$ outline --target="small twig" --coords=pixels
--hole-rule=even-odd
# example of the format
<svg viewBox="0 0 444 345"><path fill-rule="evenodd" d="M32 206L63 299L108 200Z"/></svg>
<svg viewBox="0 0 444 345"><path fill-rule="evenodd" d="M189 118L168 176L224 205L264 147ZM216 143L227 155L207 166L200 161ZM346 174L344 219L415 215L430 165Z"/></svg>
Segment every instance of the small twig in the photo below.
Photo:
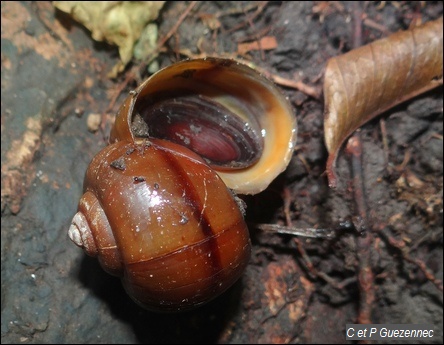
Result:
<svg viewBox="0 0 444 345"><path fill-rule="evenodd" d="M325 272L319 271L316 269L307 253L301 240L297 238L292 239L296 245L299 252L305 265L305 269L312 279L316 277L321 279L337 290L341 290L347 285L356 280L356 278L348 278L341 282L338 282L327 274Z"/></svg>
<svg viewBox="0 0 444 345"><path fill-rule="evenodd" d="M360 132L358 131L348 140L346 148L346 152L351 156L351 165L353 176L353 187L354 197L356 204L356 210L360 218L366 223L367 217L367 207L365 199L364 183L363 179L362 162L362 142L360 136ZM358 232L363 232L367 230L366 225L361 223L357 228Z"/></svg>
<svg viewBox="0 0 444 345"><path fill-rule="evenodd" d="M286 218L287 226L284 226L276 224L254 224L253 226L261 230L270 232L315 238L332 238L336 237L338 231L343 230L349 230L353 225L348 222L343 222L335 229L298 228L295 228L292 224L289 207L290 207L291 201L290 195L288 191L284 195L284 211ZM305 250L303 242L299 238L295 237L293 240L297 247L299 253L305 266L305 270L311 279L318 278L322 279L333 287L339 290L343 289L347 285L356 280L354 277L351 279L346 279L342 282L338 282L323 272L318 271L314 266L310 258Z"/></svg>
<svg viewBox="0 0 444 345"><path fill-rule="evenodd" d="M272 73L262 68L256 66L255 69L265 76L273 81L277 84L288 87L296 89L320 101L321 95L321 90L317 88L307 85L302 82L284 78L278 75Z"/></svg>
<svg viewBox="0 0 444 345"><path fill-rule="evenodd" d="M252 34L245 36L242 37L236 40L236 43L240 43L253 41L257 39L257 37L264 37L268 35L272 29L273 27L270 25L269 25Z"/></svg>
<svg viewBox="0 0 444 345"><path fill-rule="evenodd" d="M179 18L176 23L164 37L160 40L159 41L155 49L152 54L157 54L160 50L164 45L172 36L177 30L184 20L195 6L197 3L197 1L192 1L185 10Z"/></svg>
<svg viewBox="0 0 444 345"><path fill-rule="evenodd" d="M352 4L353 27L352 41L352 45L355 49L361 46L362 46L362 17L363 13L361 8L357 1L353 1Z"/></svg>
<svg viewBox="0 0 444 345"><path fill-rule="evenodd" d="M357 322L361 324L371 324L371 320L372 306L375 299L374 282L374 276L371 267L370 257L373 240L373 235L371 231L368 231L367 209L365 197L362 168L362 145L359 133L355 133L348 141L346 148L346 152L351 156L351 167L353 174L353 185L354 199L356 204L357 212L359 216L355 226L362 235L356 238L357 253L358 259L358 266L359 270L358 277L360 292L359 314Z"/></svg>
<svg viewBox="0 0 444 345"><path fill-rule="evenodd" d="M307 272L311 279L313 279L317 277L320 277L319 273L312 263L310 258L305 250L305 249L302 242L299 238L293 238L293 241L296 245L299 253L305 266L305 268Z"/></svg>
<svg viewBox="0 0 444 345"><path fill-rule="evenodd" d="M325 228L298 228L291 226L285 226L277 224L266 224L260 223L262 224L252 224L254 227L263 231L277 233L281 234L285 234L310 238L325 238L330 239L336 237L337 233L337 229Z"/></svg>
<svg viewBox="0 0 444 345"><path fill-rule="evenodd" d="M347 221L342 222L334 229L299 228L295 228L292 224L290 214L291 196L289 190L285 188L284 193L284 212L286 219L287 226L284 226L276 224L255 224L255 227L264 231L268 231L277 233L316 238L333 238L337 236L338 231L345 230L350 230L354 225ZM338 282L323 272L319 271L315 268L308 255L301 240L295 237L293 240L297 247L298 251L302 258L307 274L313 279L317 277L323 280L336 289L341 290L350 283L356 281L356 277L348 278L341 282Z"/></svg>
<svg viewBox="0 0 444 345"><path fill-rule="evenodd" d="M371 250L374 239L373 234L368 224L367 209L364 186L362 166L362 142L359 132L355 132L353 136L348 140L345 151L350 156L353 179L353 187L354 199L358 216L354 226L362 236L356 237L356 252L358 259L358 278L360 294L359 299L359 310L357 322L361 324L371 324L372 306L375 300L374 277L371 266ZM353 47L357 48L362 45L362 10L359 2L353 0L352 5L353 27Z"/></svg>
<svg viewBox="0 0 444 345"><path fill-rule="evenodd" d="M262 48L260 37L257 32L256 27L252 19L246 15L246 12L245 14L250 27L252 28L254 37L255 37L255 41L257 42L259 49L262 62L263 61L265 60L265 54L263 49Z"/></svg>
<svg viewBox="0 0 444 345"><path fill-rule="evenodd" d="M363 24L368 27L374 29L375 29L383 33L385 35L383 36L388 36L390 33L390 31L384 26L380 24L369 18L365 18L364 20L363 18Z"/></svg>
<svg viewBox="0 0 444 345"><path fill-rule="evenodd" d="M263 9L265 8L268 3L268 1L264 1L260 4L258 5L256 10L251 16L247 17L247 20L232 28L226 31L227 34L229 34L238 30L248 24L249 20L253 20L262 13Z"/></svg>
<svg viewBox="0 0 444 345"><path fill-rule="evenodd" d="M289 188L285 187L283 192L284 210L285 217L286 221L286 224L290 224L292 223L290 213L290 208L292 200L291 195Z"/></svg>
<svg viewBox="0 0 444 345"><path fill-rule="evenodd" d="M304 155L298 153L297 155L296 153L296 158L299 159L309 175L311 174L311 169L309 164L304 156Z"/></svg>
<svg viewBox="0 0 444 345"><path fill-rule="evenodd" d="M398 249L402 255L403 259L415 265L422 271L426 278L430 281L441 291L443 291L443 281L435 277L433 273L422 260L416 258L412 258L409 253L409 249L403 240L398 240L389 235L382 231L378 232L390 243L390 245Z"/></svg>
<svg viewBox="0 0 444 345"><path fill-rule="evenodd" d="M240 14L245 14L243 13L249 12L263 5L261 4L250 4L245 7L240 9L238 8L231 8L227 10L216 12L215 16L216 18L220 18L224 16Z"/></svg>
<svg viewBox="0 0 444 345"><path fill-rule="evenodd" d="M386 169L388 168L389 160L389 149L387 136L386 121L383 119L381 119L380 122L380 127L382 139L383 147L385 162Z"/></svg>

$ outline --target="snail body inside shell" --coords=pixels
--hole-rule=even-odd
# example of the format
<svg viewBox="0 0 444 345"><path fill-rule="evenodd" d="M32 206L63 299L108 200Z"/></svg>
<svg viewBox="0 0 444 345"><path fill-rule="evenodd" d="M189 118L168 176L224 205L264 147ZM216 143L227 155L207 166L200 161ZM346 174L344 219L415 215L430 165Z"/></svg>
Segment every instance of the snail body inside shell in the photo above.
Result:
<svg viewBox="0 0 444 345"><path fill-rule="evenodd" d="M242 207L234 193L256 193L264 189L286 166L291 158L296 136L296 123L291 107L273 84L250 68L230 60L216 59L200 59L181 62L165 68L152 76L127 97L118 113L110 137L111 144L102 150L92 161L86 173L83 195L69 231L69 237L89 255L97 256L103 268L111 274L121 277L126 290L133 299L145 308L158 311L173 311L190 309L209 301L230 287L240 276L247 265L251 249L247 226L244 221Z"/></svg>

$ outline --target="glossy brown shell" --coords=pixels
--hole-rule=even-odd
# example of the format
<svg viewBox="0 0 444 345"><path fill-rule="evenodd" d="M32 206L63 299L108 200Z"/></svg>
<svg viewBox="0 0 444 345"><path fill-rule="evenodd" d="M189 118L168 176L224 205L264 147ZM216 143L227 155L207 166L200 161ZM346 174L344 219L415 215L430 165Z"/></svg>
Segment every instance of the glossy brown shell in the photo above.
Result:
<svg viewBox="0 0 444 345"><path fill-rule="evenodd" d="M249 234L241 212L233 196L220 179L201 158L178 145L160 140L141 143L119 142L105 148L93 160L87 172L84 186L85 192L79 204L79 213L84 215L92 235L92 243L82 242L89 255L97 255L104 269L110 273L122 277L125 288L131 297L145 308L163 311L185 310L202 304L222 293L239 278L248 262L250 251Z"/></svg>

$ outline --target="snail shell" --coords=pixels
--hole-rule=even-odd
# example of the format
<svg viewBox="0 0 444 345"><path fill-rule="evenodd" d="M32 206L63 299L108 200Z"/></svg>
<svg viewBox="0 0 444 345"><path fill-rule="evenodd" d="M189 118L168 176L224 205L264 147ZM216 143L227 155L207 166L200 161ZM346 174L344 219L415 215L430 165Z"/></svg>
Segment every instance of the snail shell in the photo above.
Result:
<svg viewBox="0 0 444 345"><path fill-rule="evenodd" d="M111 274L121 277L128 294L138 303L148 309L159 311L175 311L193 308L209 301L230 287L240 276L247 265L251 250L247 227L243 218L243 207L230 188L239 193L257 193L264 189L287 165L295 145L296 123L290 105L273 84L248 67L230 60L216 59L202 59L180 62L157 72L127 97L119 111L110 135L110 144L95 156L86 172L83 195L69 230L69 238L91 256L97 256L103 268Z"/></svg>
<svg viewBox="0 0 444 345"><path fill-rule="evenodd" d="M85 181L85 193L80 201L79 210L70 229L70 237L90 255L98 257L101 264L109 273L123 277L124 286L130 296L140 304L152 309L169 310L180 310L203 303L212 296L220 294L238 278L246 266L250 252L249 235L240 210L233 196L220 179L199 156L176 144L155 139L144 145L139 145L129 142L121 142L108 146L95 157L87 171Z"/></svg>
<svg viewBox="0 0 444 345"><path fill-rule="evenodd" d="M110 142L124 140L133 141L142 136L156 136L160 131L161 137L186 146L196 152L193 139L197 137L203 142L204 150L198 152L220 176L229 188L240 194L256 194L264 190L287 166L292 156L296 139L296 120L291 105L274 84L254 70L233 60L210 58L179 62L163 69L151 76L128 97L118 112L115 124L111 131ZM147 132L138 134L131 127L140 114L147 124ZM187 103L188 107L178 116L170 115L179 103ZM226 152L238 152L238 155L230 155L224 160L210 159L208 152L218 152L212 156L227 157ZM194 100L194 105L206 103L205 112L192 109L190 99ZM211 127L212 131L198 130Z"/></svg>

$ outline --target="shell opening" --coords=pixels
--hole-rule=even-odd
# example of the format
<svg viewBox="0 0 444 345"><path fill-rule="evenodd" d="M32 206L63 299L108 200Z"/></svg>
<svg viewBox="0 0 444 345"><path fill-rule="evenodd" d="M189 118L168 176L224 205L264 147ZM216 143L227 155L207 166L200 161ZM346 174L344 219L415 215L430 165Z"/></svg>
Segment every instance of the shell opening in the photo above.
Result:
<svg viewBox="0 0 444 345"><path fill-rule="evenodd" d="M264 190L278 174L286 168L292 156L296 141L296 119L291 105L275 85L252 68L232 60L213 58L181 61L163 69L154 74L138 87L136 95L129 97L119 111L115 124L111 133L111 142L122 140L134 140L138 138L153 138L157 137L171 141L187 147L203 157L218 174L229 188L240 194L255 194Z"/></svg>
<svg viewBox="0 0 444 345"><path fill-rule="evenodd" d="M222 168L243 168L251 166L259 159L263 149L263 141L258 123L249 123L242 119L221 103L213 100L209 97L202 95L177 95L150 104L145 101L139 105L141 115L148 127L149 136L168 140L187 147L204 158L208 164Z"/></svg>

